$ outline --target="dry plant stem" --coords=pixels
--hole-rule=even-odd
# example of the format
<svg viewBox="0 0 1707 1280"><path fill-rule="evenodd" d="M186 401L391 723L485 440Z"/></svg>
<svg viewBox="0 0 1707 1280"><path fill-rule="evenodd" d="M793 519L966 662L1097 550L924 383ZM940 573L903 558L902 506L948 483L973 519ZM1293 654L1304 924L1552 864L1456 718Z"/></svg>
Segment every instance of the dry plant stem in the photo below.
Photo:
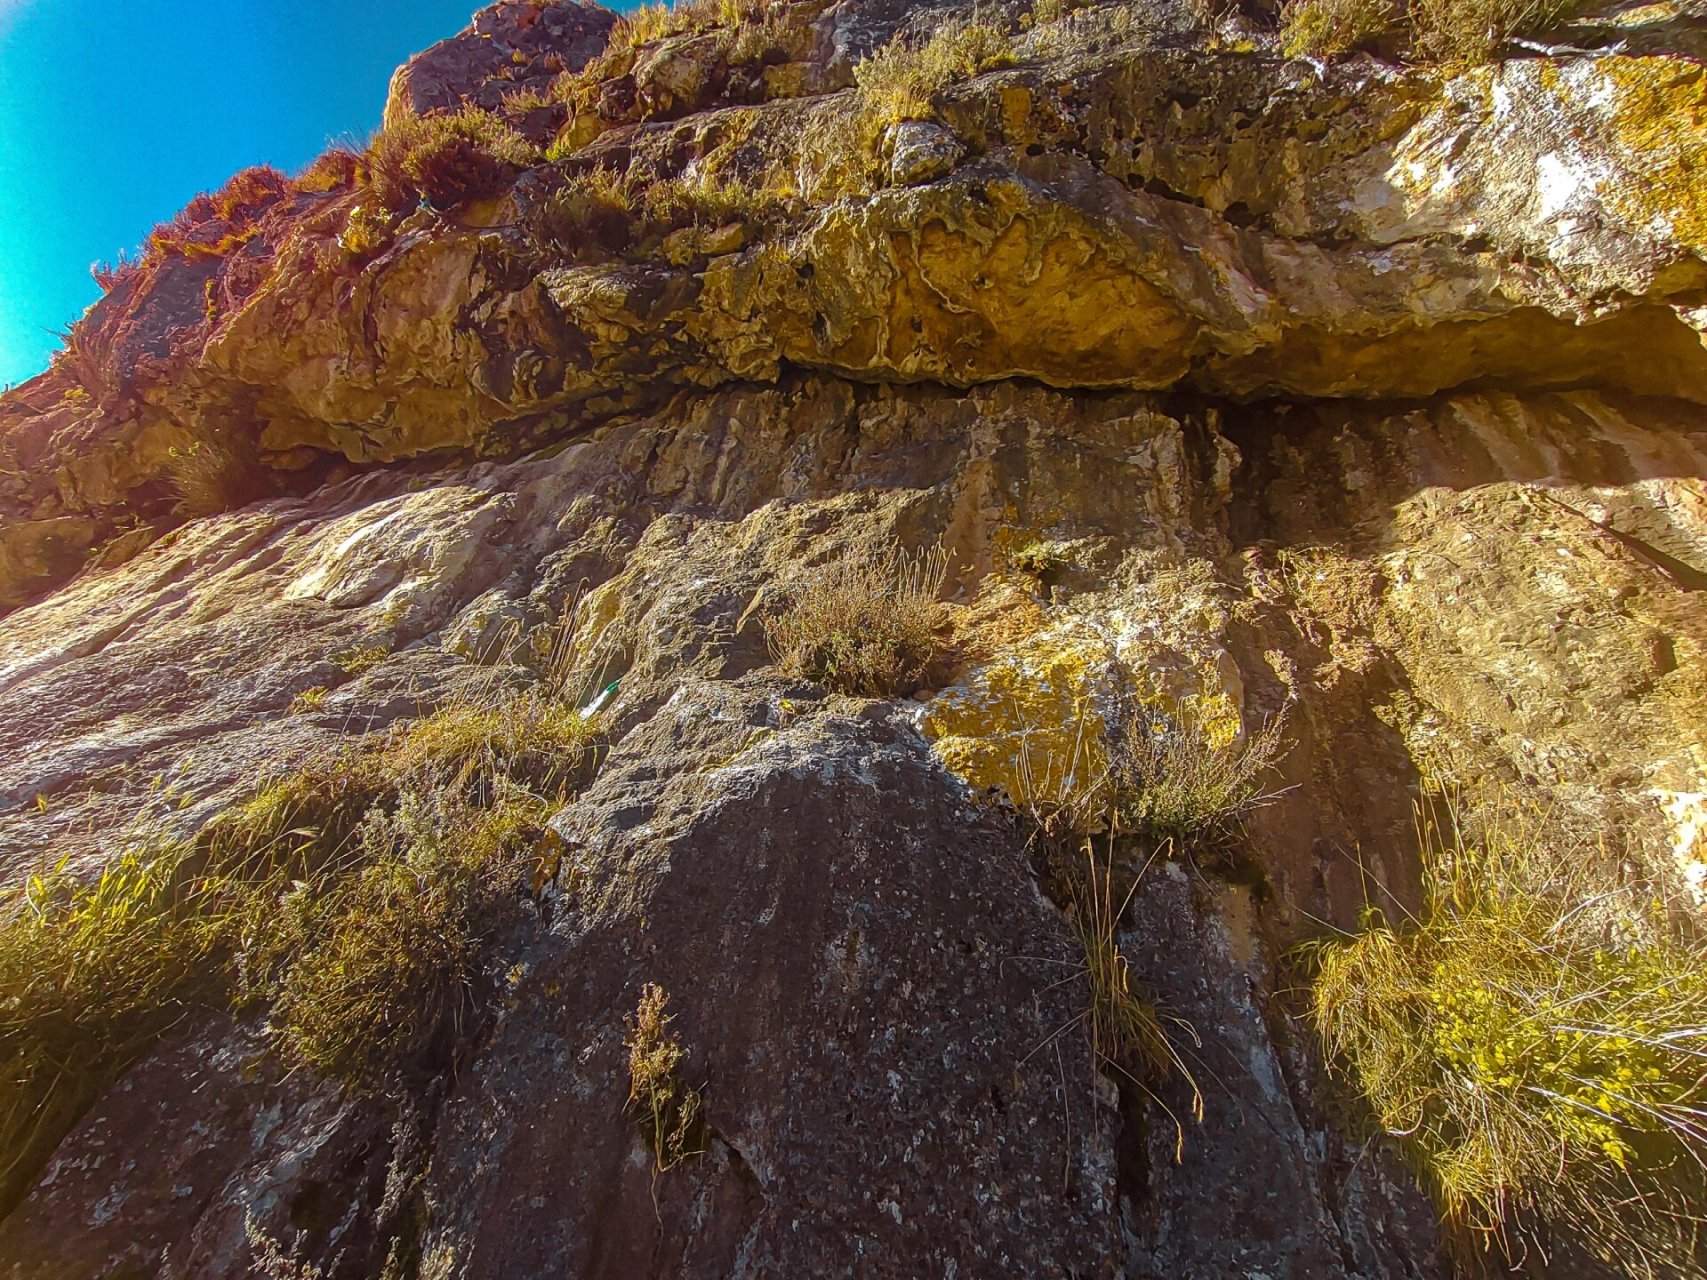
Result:
<svg viewBox="0 0 1707 1280"><path fill-rule="evenodd" d="M1083 869L1070 881L1070 910L1085 957L1085 969L1090 990L1088 1029L1094 1052L1104 1068L1121 1075L1164 1110L1176 1127L1176 1160L1183 1158L1184 1126L1155 1090L1155 1084L1176 1073L1190 1089L1192 1118L1201 1123L1204 1099L1193 1075L1165 1031L1160 1010L1153 999L1134 990L1129 964L1118 945L1118 926L1143 877L1138 875L1117 906L1115 899L1113 854L1115 836L1108 836L1108 853L1099 859L1092 839L1082 841ZM1184 1022L1180 1023L1196 1044L1195 1032Z"/></svg>
<svg viewBox="0 0 1707 1280"><path fill-rule="evenodd" d="M687 1159L704 1153L698 1139L704 1101L699 1091L684 1085L676 1072L685 1053L678 1039L667 1029L674 1016L664 1012L669 998L659 985L649 983L645 986L635 1015L630 1019L625 1044L629 1051L630 1088L626 1105L636 1119L654 1157L654 1174L666 1173Z"/></svg>

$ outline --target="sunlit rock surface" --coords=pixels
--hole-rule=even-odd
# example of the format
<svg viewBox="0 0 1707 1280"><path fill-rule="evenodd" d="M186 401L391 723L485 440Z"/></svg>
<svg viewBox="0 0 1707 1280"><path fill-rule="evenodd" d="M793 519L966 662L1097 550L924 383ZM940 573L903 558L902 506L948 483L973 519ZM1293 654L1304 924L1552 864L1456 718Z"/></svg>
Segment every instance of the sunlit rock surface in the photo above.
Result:
<svg viewBox="0 0 1707 1280"><path fill-rule="evenodd" d="M569 866L499 957L507 998L430 1098L363 1099L269 1064L263 1015L197 1011L78 1120L0 1229L0 1275L251 1275L253 1228L333 1275L534 1276L993 1275L1423 1277L1451 1275L1428 1204L1398 1164L1353 1140L1287 989L1288 950L1376 904L1416 904L1415 796L1442 771L1535 787L1702 894L1707 870L1707 466L1702 77L1688 13L1602 14L1626 50L1524 57L1465 72L1283 59L1260 31L1242 53L1170 7L1105 30L1082 14L1017 35L1014 63L948 89L930 124L889 133L869 191L838 187L825 140L853 127L852 66L906 18L902 5L784 5L760 72L707 36L677 36L623 55L584 109L551 125L576 146L481 206L411 212L375 257L326 269L311 250L328 207L307 198L265 231L274 256L234 307L210 317L203 286L234 263L187 260L99 302L54 370L0 401L0 869L8 884L59 861L94 876L135 829L191 832L293 761L414 717L526 664L573 605L580 671L611 738L599 776L552 824ZM1039 887L1025 812L1065 775L1106 765L1105 730L1134 698L1233 743L1282 718L1290 746L1236 868L1167 861L1137 891L1120 934L1138 976L1199 1039L1204 1117L1180 1088L1118 1088L1096 1069L1075 1019L1073 927ZM777 674L763 626L815 564L893 546L946 549L955 661L931 687L892 703L845 698ZM562 172L603 157L787 191L778 217L693 228L645 253L577 254L533 230ZM387 116L481 102L592 59L610 19L572 4L500 4L398 75ZM625 1023L645 982L667 985L710 1130L704 1158L656 1178L626 1105ZM174 515L173 453L214 426L251 444L276 496L196 520Z"/></svg>

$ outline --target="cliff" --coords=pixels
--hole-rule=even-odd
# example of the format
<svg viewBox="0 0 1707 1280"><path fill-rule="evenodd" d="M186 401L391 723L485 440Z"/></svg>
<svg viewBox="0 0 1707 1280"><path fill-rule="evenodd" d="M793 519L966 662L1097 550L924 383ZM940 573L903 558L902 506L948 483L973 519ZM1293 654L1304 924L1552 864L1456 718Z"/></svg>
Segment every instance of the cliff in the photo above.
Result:
<svg viewBox="0 0 1707 1280"><path fill-rule="evenodd" d="M1350 54L1287 53L1280 14L1172 2L922 9L885 0L712 5L630 19L571 3L504 0L397 72L377 142L293 177L252 170L161 228L78 325L50 371L0 400L0 877L40 936L0 953L9 1107L0 1272L12 1276L1085 1276L1448 1277L1519 1248L1534 1275L1703 1274L1699 1243L1640 1226L1652 1258L1614 1257L1514 1173L1508 1231L1490 1231L1380 1103L1369 1065L1325 1050L1305 943L1433 917L1430 796L1511 796L1568 858L1606 857L1669 917L1659 942L1609 924L1600 950L1690 948L1707 889L1707 187L1702 12L1689 3L1614 5L1502 41L1486 61L1427 58L1391 30ZM860 593L925 585L929 652L885 684L853 675L867 619L818 652L788 647L784 620ZM1165 1061L1140 1063L1103 1023L1130 998L1156 1016ZM1164 782L1197 768L1227 810L1163 821ZM67 920L124 931L118 954L63 946ZM307 797L266 827L256 806L294 785ZM454 766L422 725L474 735ZM1594 1131L1621 1172L1648 1148ZM395 982L396 1000L350 998L367 972Z"/></svg>

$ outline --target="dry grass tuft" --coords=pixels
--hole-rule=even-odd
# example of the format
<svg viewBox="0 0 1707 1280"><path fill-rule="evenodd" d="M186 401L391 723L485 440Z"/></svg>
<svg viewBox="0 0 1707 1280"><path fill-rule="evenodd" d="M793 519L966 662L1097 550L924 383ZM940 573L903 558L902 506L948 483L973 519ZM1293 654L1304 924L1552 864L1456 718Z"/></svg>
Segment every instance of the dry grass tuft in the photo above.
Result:
<svg viewBox="0 0 1707 1280"><path fill-rule="evenodd" d="M1512 39L1538 37L1583 10L1582 0L1405 0L1291 0L1283 11L1282 46L1287 56L1333 57L1368 48L1389 35L1407 35L1411 54L1420 60L1455 65L1472 65L1497 61Z"/></svg>
<svg viewBox="0 0 1707 1280"><path fill-rule="evenodd" d="M674 1016L664 1012L669 997L657 984L645 984L635 1015L630 1019L624 1044L629 1050L630 1089L626 1105L640 1127L654 1158L656 1171L663 1173L704 1151L703 1097L700 1092L685 1085L676 1073L685 1054L680 1042L667 1028Z"/></svg>
<svg viewBox="0 0 1707 1280"><path fill-rule="evenodd" d="M1129 717L1123 738L1112 753L1110 779L1120 828L1171 840L1182 846L1210 843L1230 835L1241 817L1264 800L1263 780L1291 746L1284 736L1284 715L1275 716L1254 733L1229 743L1215 744L1196 723L1142 708Z"/></svg>
<svg viewBox="0 0 1707 1280"><path fill-rule="evenodd" d="M939 548L911 556L897 548L885 555L850 554L810 573L784 610L767 618L764 624L772 654L788 673L818 681L844 693L873 697L900 697L921 687L943 655L948 618L946 606L938 599L948 568L948 554Z"/></svg>
<svg viewBox="0 0 1707 1280"><path fill-rule="evenodd" d="M1176 1071L1192 1085L1197 1116L1201 1119L1201 1099L1190 1074L1163 1027L1162 1016L1153 998L1135 988L1128 963L1118 946L1117 929L1139 881L1135 878L1123 899L1116 903L1114 857L1099 857L1091 839L1082 840L1083 865L1067 878L1069 911L1085 955L1085 968L1090 990L1087 1026L1094 1052L1102 1063L1133 1080L1146 1083L1163 1080Z"/></svg>
<svg viewBox="0 0 1707 1280"><path fill-rule="evenodd" d="M572 706L529 689L509 693L491 702L474 699L459 700L414 724L387 751L383 768L403 785L420 790L460 795L472 804L484 806L496 803L507 786L524 788L547 800L563 800L592 762L593 724Z"/></svg>
<svg viewBox="0 0 1707 1280"><path fill-rule="evenodd" d="M1449 1222L1483 1245L1519 1256L1534 1221L1635 1276L1698 1276L1698 1228L1707 1198L1707 950L1675 918L1652 884L1631 881L1593 847L1559 835L1548 818L1507 803L1476 823L1449 809L1426 811L1420 821L1427 897L1419 917L1394 926L1372 911L1362 933L1314 947L1313 1015L1331 1055L1366 1095L1381 1126L1404 1146Z"/></svg>
<svg viewBox="0 0 1707 1280"><path fill-rule="evenodd" d="M334 656L333 661L345 674L355 677L366 673L383 664L390 656L390 650L382 646L361 646L345 651Z"/></svg>
<svg viewBox="0 0 1707 1280"><path fill-rule="evenodd" d="M1404 17L1403 8L1392 0L1293 0L1285 7L1281 39L1283 52L1289 57L1336 57L1366 47L1380 37L1396 29Z"/></svg>
<svg viewBox="0 0 1707 1280"><path fill-rule="evenodd" d="M497 194L518 170L539 162L542 154L498 115L470 105L454 113L407 117L375 137L367 156L369 179L375 195L385 207L396 210L408 208L422 197L441 210Z"/></svg>
<svg viewBox="0 0 1707 1280"><path fill-rule="evenodd" d="M1540 35L1582 10L1582 0L1409 0L1410 20L1415 32L1415 50L1424 58L1450 64L1475 64L1495 61L1510 39Z"/></svg>
<svg viewBox="0 0 1707 1280"><path fill-rule="evenodd" d="M674 5L656 4L642 5L620 18L610 36L610 47L617 50L633 48L677 35L701 33L716 30L730 30L765 21L772 6L765 0L687 0Z"/></svg>
<svg viewBox="0 0 1707 1280"><path fill-rule="evenodd" d="M490 943L518 912L518 887L529 883L549 807L526 793L510 792L488 809L407 792L393 811L371 810L360 827L357 855L360 869L318 896L297 889L284 893L275 921L274 954L290 957L277 976L271 1024L287 1057L354 1085L389 1080L450 1060L466 1028L477 1017L481 959Z"/></svg>
<svg viewBox="0 0 1707 1280"><path fill-rule="evenodd" d="M952 85L1014 62L1010 37L1001 27L977 18L952 18L934 27L929 38L923 41L902 34L861 62L855 69L856 89L868 130L874 130L902 120L931 118L937 95Z"/></svg>
<svg viewBox="0 0 1707 1280"><path fill-rule="evenodd" d="M272 1005L271 1028L287 1060L316 1068L360 1089L390 1088L443 1068L479 1008L490 945L549 876L554 857L543 825L592 761L592 725L537 686L512 690L494 684L374 743L323 755L271 781L187 841L138 835L93 883L61 866L0 897L0 1214L16 1203L58 1141L91 1101L181 1018L223 1002Z"/></svg>
<svg viewBox="0 0 1707 1280"><path fill-rule="evenodd" d="M234 510L270 495L269 477L248 440L236 432L218 433L204 430L181 447L174 447L167 456L166 478L178 496L177 513L189 518L199 518Z"/></svg>

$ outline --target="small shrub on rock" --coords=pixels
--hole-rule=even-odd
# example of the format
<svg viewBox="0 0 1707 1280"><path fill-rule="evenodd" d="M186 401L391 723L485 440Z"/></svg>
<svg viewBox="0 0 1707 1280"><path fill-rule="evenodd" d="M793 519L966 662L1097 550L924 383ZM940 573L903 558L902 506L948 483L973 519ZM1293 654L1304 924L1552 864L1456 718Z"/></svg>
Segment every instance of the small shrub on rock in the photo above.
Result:
<svg viewBox="0 0 1707 1280"><path fill-rule="evenodd" d="M517 887L529 881L548 807L527 793L512 791L485 810L408 791L393 811L370 810L359 832L358 870L322 895L288 895L280 912L290 957L277 978L272 1024L288 1057L355 1086L393 1079L451 1058L461 1029L475 1019L484 950L520 909Z"/></svg>
<svg viewBox="0 0 1707 1280"><path fill-rule="evenodd" d="M0 1215L12 1208L81 1111L187 1013L226 1004L271 1006L271 1028L288 1061L320 1070L360 1089L389 1088L440 1068L475 1020L492 943L555 869L557 855L543 825L592 760L592 725L538 685L517 689L491 685L377 741L318 756L264 784L189 840L163 838L143 827L93 881L62 865L0 896Z"/></svg>
<svg viewBox="0 0 1707 1280"><path fill-rule="evenodd" d="M897 697L921 688L944 653L947 609L938 598L947 572L947 555L939 549L912 556L897 550L886 555L852 554L814 570L797 590L787 607L764 622L771 651L786 672L821 682L841 692L872 697Z"/></svg>

